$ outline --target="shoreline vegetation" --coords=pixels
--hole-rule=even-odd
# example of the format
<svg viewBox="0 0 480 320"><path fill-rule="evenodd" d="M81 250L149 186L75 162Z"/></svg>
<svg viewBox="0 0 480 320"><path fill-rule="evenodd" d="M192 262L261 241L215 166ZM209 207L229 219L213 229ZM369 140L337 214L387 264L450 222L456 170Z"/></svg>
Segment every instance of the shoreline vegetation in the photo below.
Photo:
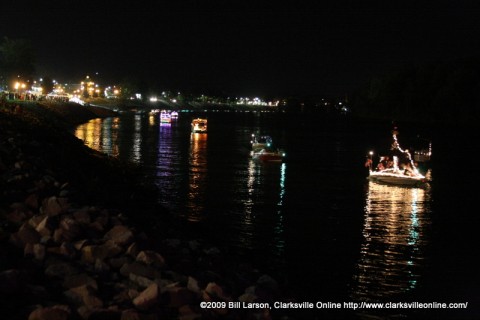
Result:
<svg viewBox="0 0 480 320"><path fill-rule="evenodd" d="M201 308L201 302L240 302L255 305L266 303L295 301L289 295L287 286L278 279L260 270L250 262L238 261L221 250L198 239L189 239L182 236L181 225L154 201L158 191L154 184L138 174L139 170L134 164L125 163L90 149L67 131L74 126L94 118L113 116L115 111L91 105L87 107L65 102L43 102L9 103L0 106L0 297L1 313L9 319L227 319L288 319L288 311L263 308L241 309L216 308L210 309ZM161 225L151 226L148 218L153 214L163 217Z"/></svg>

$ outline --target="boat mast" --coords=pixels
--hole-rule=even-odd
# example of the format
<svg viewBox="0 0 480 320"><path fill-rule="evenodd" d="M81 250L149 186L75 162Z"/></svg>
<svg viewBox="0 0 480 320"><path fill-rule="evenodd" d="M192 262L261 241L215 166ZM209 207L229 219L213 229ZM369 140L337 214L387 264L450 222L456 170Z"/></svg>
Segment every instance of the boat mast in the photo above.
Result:
<svg viewBox="0 0 480 320"><path fill-rule="evenodd" d="M397 134L398 136L398 131L396 127L394 127L393 131L392 129L392 134L394 142L392 144L391 150L398 150L402 153L406 155L407 159L409 162L412 168L415 173L418 173L418 169L416 167L414 162L408 149L402 149L398 141Z"/></svg>

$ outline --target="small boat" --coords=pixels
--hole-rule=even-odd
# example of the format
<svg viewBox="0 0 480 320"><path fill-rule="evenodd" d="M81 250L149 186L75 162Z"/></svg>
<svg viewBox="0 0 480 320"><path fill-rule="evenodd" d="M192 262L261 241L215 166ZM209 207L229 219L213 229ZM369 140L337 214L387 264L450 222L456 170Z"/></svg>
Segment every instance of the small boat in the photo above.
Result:
<svg viewBox="0 0 480 320"><path fill-rule="evenodd" d="M428 148L427 148L416 150L414 152L414 161L417 162L422 163L426 163L430 161L431 160L432 152L432 145L430 141Z"/></svg>
<svg viewBox="0 0 480 320"><path fill-rule="evenodd" d="M206 133L207 131L207 119L201 118L195 118L197 119L193 119L191 123L192 132L195 133Z"/></svg>
<svg viewBox="0 0 480 320"><path fill-rule="evenodd" d="M166 111L167 110L162 110L160 113L160 122L163 123L170 123L171 121L171 116L170 112Z"/></svg>
<svg viewBox="0 0 480 320"><path fill-rule="evenodd" d="M397 133L396 129L392 131L394 141L391 148L392 152L396 152L396 155L391 156L382 156L374 170L373 166L373 162L372 158L373 152L370 152L370 155L367 159L365 166L369 168L369 174L368 179L375 182L404 186L420 187L428 183L430 179L420 173L413 160L409 151L401 148L397 138Z"/></svg>
<svg viewBox="0 0 480 320"><path fill-rule="evenodd" d="M263 149L259 149L261 150L252 151L251 154L253 159L256 160L264 162L282 162L286 155L284 151L279 149L275 150Z"/></svg>
<svg viewBox="0 0 480 320"><path fill-rule="evenodd" d="M252 138L251 143L252 149L255 153L255 151L259 151L263 149L270 148L272 145L272 139L270 136L266 135L262 135L258 136L259 135L252 134Z"/></svg>

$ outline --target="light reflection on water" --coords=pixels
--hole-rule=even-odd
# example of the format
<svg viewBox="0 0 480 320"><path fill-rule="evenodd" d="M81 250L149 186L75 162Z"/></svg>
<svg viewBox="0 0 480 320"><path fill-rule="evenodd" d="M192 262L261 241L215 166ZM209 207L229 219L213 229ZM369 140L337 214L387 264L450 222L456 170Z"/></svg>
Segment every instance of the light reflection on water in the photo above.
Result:
<svg viewBox="0 0 480 320"><path fill-rule="evenodd" d="M160 203L167 208L172 209L172 205L179 199L178 185L182 184L182 180L178 172L178 167L183 160L183 156L174 141L174 126L170 123L155 123L158 127L158 137L157 148L151 150L154 163L152 166L155 167L155 180L159 189L163 191L162 195L159 195L159 203Z"/></svg>
<svg viewBox="0 0 480 320"><path fill-rule="evenodd" d="M142 138L143 140L142 131L142 114L135 114L134 123L134 128L133 143L131 155L130 160L134 162L141 162L142 158Z"/></svg>
<svg viewBox="0 0 480 320"><path fill-rule="evenodd" d="M408 292L416 288L418 279L421 277L422 269L425 265L425 251L428 244L428 230L431 224L430 213L430 188L408 188L385 185L369 182L366 194L365 217L363 231L363 240L352 292L352 297L359 300L373 300L388 299Z"/></svg>
<svg viewBox="0 0 480 320"><path fill-rule="evenodd" d="M255 224L261 218L255 215L255 207L265 205L265 198L276 202L268 204L273 207L271 220L270 223L273 228L273 248L277 256L281 256L285 250L285 232L283 203L285 195L286 177L286 173L287 163L275 164L270 163L266 164L249 159L248 164L248 175L246 179L246 197L241 200L243 207L243 220L241 223L243 231L240 236L239 241L243 243L246 247L253 245L252 239L254 236L256 227ZM265 190L267 185L271 190Z"/></svg>
<svg viewBox="0 0 480 320"><path fill-rule="evenodd" d="M228 234L230 243L243 248L252 248L259 244L269 246L275 254L281 255L285 249L284 203L286 184L287 164L266 164L253 161L249 156L249 145L251 132L260 130L260 127L246 129L242 126L236 127L231 136L220 139L214 134L212 144L208 138L210 133L190 133L189 118L179 122L161 123L158 115L137 113L111 118L92 120L76 128L75 135L91 148L113 156L139 163L153 171L157 186L162 190L157 201L179 217L193 223L203 223L208 225L225 224L225 230L231 228L232 232ZM270 238L266 243L265 237Z"/></svg>
<svg viewBox="0 0 480 320"><path fill-rule="evenodd" d="M189 170L189 188L186 207L188 208L188 215L187 219L192 222L197 222L202 220L202 212L204 211L206 186L206 177L208 172L207 161L207 133L191 133L190 139Z"/></svg>
<svg viewBox="0 0 480 320"><path fill-rule="evenodd" d="M285 229L284 222L283 203L285 195L286 175L286 170L287 166L286 163L282 163L280 169L279 190L279 200L277 204L277 222L275 225L275 239L277 254L280 255L284 252L285 245L284 234Z"/></svg>
<svg viewBox="0 0 480 320"><path fill-rule="evenodd" d="M319 275L322 265L316 264L307 257L316 248L326 248L318 254L321 259L332 252L342 254L335 241L347 230L357 232L362 225L359 217L363 216L362 241L349 238L342 245L356 253L349 256L353 262L359 256L354 274L349 269L342 278L351 284L348 292L353 299L364 300L388 299L414 290L418 285L425 262L425 253L429 240L431 193L429 189L402 188L369 183L365 196L365 206L352 200L353 193L363 198L362 188L345 189L344 184L354 181L350 173L352 162L344 160L351 158L347 132L317 132L305 147L299 137L312 135L307 126L301 133L296 126L291 133L281 127L276 136L286 135L291 139L288 162L277 164L263 164L250 160L249 153L251 133L261 131L261 118L241 118L236 122L211 121L211 132L204 134L191 134L189 115L181 114L179 119L169 124L161 124L158 115L128 114L113 118L93 120L76 128L75 135L91 148L119 158L140 163L148 174L153 176L160 190L158 201L175 215L210 232L209 237L216 238L238 248L252 249L278 257L291 257L294 249L305 248L306 252L298 250L302 267L299 273L307 268L313 276L308 279L326 279ZM325 218L323 208L338 208L338 199L345 199L344 212L353 212L358 219L335 220ZM311 140L329 151L312 157ZM323 183L331 178L330 173L338 183ZM327 279L332 274L328 269Z"/></svg>
<svg viewBox="0 0 480 320"><path fill-rule="evenodd" d="M112 118L100 119L99 118L91 120L84 124L79 125L75 130L74 135L85 142L83 143L90 148L107 154L115 157L119 155L119 132L121 129L121 121L117 116Z"/></svg>

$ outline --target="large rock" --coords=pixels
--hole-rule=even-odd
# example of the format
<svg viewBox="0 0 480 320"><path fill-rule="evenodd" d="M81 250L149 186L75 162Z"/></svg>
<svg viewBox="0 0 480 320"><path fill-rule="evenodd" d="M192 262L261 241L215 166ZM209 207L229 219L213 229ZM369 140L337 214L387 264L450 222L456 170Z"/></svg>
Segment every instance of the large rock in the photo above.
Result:
<svg viewBox="0 0 480 320"><path fill-rule="evenodd" d="M71 302L80 306L84 306L89 309L99 308L103 307L103 301L96 296L96 290L89 285L84 285L72 288L64 292L65 295Z"/></svg>
<svg viewBox="0 0 480 320"><path fill-rule="evenodd" d="M12 223L17 225L20 224L32 216L32 213L28 207L23 203L19 202L15 202L10 205L10 211L7 216L7 220Z"/></svg>
<svg viewBox="0 0 480 320"><path fill-rule="evenodd" d="M62 235L62 239L68 241L72 241L80 239L82 234L82 228L80 224L74 219L70 217L64 217L60 222L59 228L62 230L61 235Z"/></svg>
<svg viewBox="0 0 480 320"><path fill-rule="evenodd" d="M184 287L178 286L174 286L167 289L164 294L167 298L168 303L169 307L178 308L182 306L187 305L194 303L194 302L197 297L195 293L191 291Z"/></svg>
<svg viewBox="0 0 480 320"><path fill-rule="evenodd" d="M134 306L141 310L147 310L153 306L157 304L159 297L159 288L157 284L153 283L138 295L133 301Z"/></svg>
<svg viewBox="0 0 480 320"><path fill-rule="evenodd" d="M46 252L46 248L44 245L40 244L26 244L24 248L24 256L27 257L32 257L36 260L39 261L43 261L45 257Z"/></svg>
<svg viewBox="0 0 480 320"><path fill-rule="evenodd" d="M122 315L122 313L120 310L100 308L90 309L86 307L82 307L78 310L82 318L88 320L120 320Z"/></svg>
<svg viewBox="0 0 480 320"><path fill-rule="evenodd" d="M140 287L145 288L156 282L146 277L140 276L133 273L130 273L129 276L129 280L136 284Z"/></svg>
<svg viewBox="0 0 480 320"><path fill-rule="evenodd" d="M35 230L43 237L44 237L48 238L52 236L52 228L50 225L49 221L50 217L45 215L43 216L38 216L42 218L35 227Z"/></svg>
<svg viewBox="0 0 480 320"><path fill-rule="evenodd" d="M65 305L56 305L51 307L40 307L31 312L27 320L68 320L71 314L69 307Z"/></svg>
<svg viewBox="0 0 480 320"><path fill-rule="evenodd" d="M74 212L73 215L74 218L78 223L87 225L91 223L91 218L88 206L83 208L79 209Z"/></svg>
<svg viewBox="0 0 480 320"><path fill-rule="evenodd" d="M57 261L48 261L47 266L45 270L45 274L50 277L55 278L64 278L71 275L78 274L79 270L69 262Z"/></svg>
<svg viewBox="0 0 480 320"><path fill-rule="evenodd" d="M69 208L68 199L64 198L60 198L55 196L53 196L43 200L42 206L41 208L41 212L49 216L56 216L64 212Z"/></svg>
<svg viewBox="0 0 480 320"><path fill-rule="evenodd" d="M194 278L190 276L189 275L187 282L187 288L191 291L197 294L200 294L201 292L201 290L198 284L198 281Z"/></svg>
<svg viewBox="0 0 480 320"><path fill-rule="evenodd" d="M226 301L230 299L228 298L224 292L223 288L221 286L214 282L209 282L203 292L203 299L206 301L212 301L221 300Z"/></svg>
<svg viewBox="0 0 480 320"><path fill-rule="evenodd" d="M131 244L134 240L134 235L132 231L127 227L122 225L116 225L110 230L105 234L105 238L111 240L118 245L123 246L125 246Z"/></svg>
<svg viewBox="0 0 480 320"><path fill-rule="evenodd" d="M98 289L97 281L85 273L80 273L82 274L70 275L66 277L65 278L63 284L64 287L68 289L87 285L95 289L95 290L99 290Z"/></svg>
<svg viewBox="0 0 480 320"><path fill-rule="evenodd" d="M33 255L35 259L39 261L43 261L45 257L46 249L46 248L44 245L40 244L34 244L33 247Z"/></svg>
<svg viewBox="0 0 480 320"><path fill-rule="evenodd" d="M120 256L108 259L108 262L109 266L115 269L120 269L122 266L130 264L132 262L132 258L129 256L124 255L120 255Z"/></svg>
<svg viewBox="0 0 480 320"><path fill-rule="evenodd" d="M147 265L151 265L155 267L163 267L165 264L165 259L158 253L154 251L150 250L144 250L139 253L136 257L136 261L141 262Z"/></svg>
<svg viewBox="0 0 480 320"><path fill-rule="evenodd" d="M83 247L81 251L81 260L86 263L93 264L98 260L103 260L117 256L125 250L114 242L108 239L104 244L98 245L88 245Z"/></svg>
<svg viewBox="0 0 480 320"><path fill-rule="evenodd" d="M197 313L191 306L187 305L184 305L178 308L178 320L197 320L202 319L202 318L201 314Z"/></svg>
<svg viewBox="0 0 480 320"><path fill-rule="evenodd" d="M140 311L133 309L127 309L122 312L121 319L119 320L158 320L160 319L157 314L153 313L138 312Z"/></svg>
<svg viewBox="0 0 480 320"><path fill-rule="evenodd" d="M140 249L138 243L134 242L127 248L126 254L127 254L133 257L137 257L138 254Z"/></svg>
<svg viewBox="0 0 480 320"><path fill-rule="evenodd" d="M10 242L17 247L24 249L22 248L24 248L26 244L35 244L40 242L41 237L39 233L31 226L27 223L24 223L16 233L12 234L10 238Z"/></svg>
<svg viewBox="0 0 480 320"><path fill-rule="evenodd" d="M134 263L126 264L120 269L120 273L124 276L129 277L131 273L135 275L145 277L151 279L161 278L160 277L160 271L155 268L151 266L146 265L142 263L136 262L132 262Z"/></svg>

